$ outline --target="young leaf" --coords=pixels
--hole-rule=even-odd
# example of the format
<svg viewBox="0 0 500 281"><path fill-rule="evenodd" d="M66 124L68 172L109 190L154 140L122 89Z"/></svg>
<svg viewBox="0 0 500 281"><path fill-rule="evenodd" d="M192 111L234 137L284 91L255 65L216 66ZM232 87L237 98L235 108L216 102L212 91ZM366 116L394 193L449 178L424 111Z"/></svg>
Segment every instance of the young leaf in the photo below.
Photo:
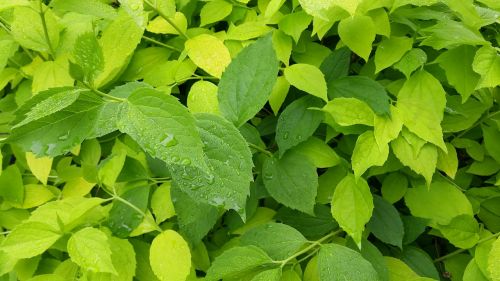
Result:
<svg viewBox="0 0 500 281"><path fill-rule="evenodd" d="M490 274L492 280L496 281L500 280L500 270L498 266L498 262L500 259L500 238L497 238L495 242L493 244L490 252L488 256L488 270Z"/></svg>
<svg viewBox="0 0 500 281"><path fill-rule="evenodd" d="M26 153L26 158L28 166L35 177L41 182L45 185L47 185L48 176L49 176L52 165L52 161L53 159L49 157L44 157L36 158L36 157L33 153L29 152Z"/></svg>
<svg viewBox="0 0 500 281"><path fill-rule="evenodd" d="M365 180L361 178L356 180L353 174L348 174L337 186L334 193L331 204L331 211L332 215L339 224L353 239L359 247L361 243L362 234L366 224L370 220L374 206L372 195L370 192L370 188Z"/></svg>
<svg viewBox="0 0 500 281"><path fill-rule="evenodd" d="M67 246L68 253L72 261L74 262L84 269L94 272L106 272L114 274L118 274L111 260L111 250L108 238L105 233L95 228L90 227L86 227L73 234L68 241Z"/></svg>
<svg viewBox="0 0 500 281"><path fill-rule="evenodd" d="M391 112L390 116L382 116L376 115L374 119L374 136L379 148L383 147L391 141L397 138L403 127L403 122L401 118L400 114L397 108L391 105L390 108L390 112Z"/></svg>
<svg viewBox="0 0 500 281"><path fill-rule="evenodd" d="M327 86L322 72L316 67L312 65L299 63L288 67L284 71L284 75L288 82L293 86L312 95L320 98L324 100L324 101L328 101L327 92Z"/></svg>
<svg viewBox="0 0 500 281"><path fill-rule="evenodd" d="M292 152L288 152L279 159L272 157L267 158L263 165L263 180L266 188L270 195L279 202L286 206L312 215L317 191L318 182L318 178L315 167L304 156Z"/></svg>
<svg viewBox="0 0 500 281"><path fill-rule="evenodd" d="M373 215L367 226L374 235L379 239L384 242L392 245L397 246L401 249L404 235L404 230L403 223L399 214L396 208L391 204L379 196L373 196L374 208Z"/></svg>
<svg viewBox="0 0 500 281"><path fill-rule="evenodd" d="M341 39L351 50L362 58L367 62L372 48L372 44L376 36L375 31L375 25L373 21L369 16L359 15L354 15L340 21L338 28L339 35Z"/></svg>
<svg viewBox="0 0 500 281"><path fill-rule="evenodd" d="M426 179L428 186L431 181L436 168L438 155L436 147L430 144L425 144L421 147L420 151L416 156L411 144L402 136L399 136L398 138L391 142L391 147L396 157L400 160L402 164L411 168L412 170L421 175Z"/></svg>
<svg viewBox="0 0 500 281"><path fill-rule="evenodd" d="M243 49L225 70L220 81L218 94L220 110L222 115L239 127L248 120L252 118L264 105L267 101L276 80L278 71L278 63L275 52L272 46L271 36L266 36Z"/></svg>
<svg viewBox="0 0 500 281"><path fill-rule="evenodd" d="M498 55L498 51L488 46L484 46L477 51L473 63L473 70L477 73L481 75L478 85L476 87L477 89L487 87L494 87L500 84L500 66L500 59Z"/></svg>
<svg viewBox="0 0 500 281"><path fill-rule="evenodd" d="M19 169L16 165L12 165L4 169L0 175L0 195L5 201L19 204L23 203L25 197L25 193L21 171Z"/></svg>
<svg viewBox="0 0 500 281"><path fill-rule="evenodd" d="M409 51L395 64L394 63L394 68L400 71L405 75L408 80L412 73L417 69L423 65L427 60L427 54L423 50L418 48L414 48Z"/></svg>
<svg viewBox="0 0 500 281"><path fill-rule="evenodd" d="M176 214L172 200L171 195L171 186L170 181L159 186L153 193L151 200L151 209L155 217L157 223L161 223L167 219L172 217Z"/></svg>
<svg viewBox="0 0 500 281"><path fill-rule="evenodd" d="M275 115L277 116L280 109L282 105L285 100L288 93L290 87L290 83L287 81L285 77L281 76L278 77L269 97L269 103Z"/></svg>
<svg viewBox="0 0 500 281"><path fill-rule="evenodd" d="M412 48L413 40L407 37L403 37L391 36L392 37L383 40L378 46L375 55L375 59L374 59L377 73L399 61L404 55L408 51Z"/></svg>
<svg viewBox="0 0 500 281"><path fill-rule="evenodd" d="M471 248L475 246L480 239L479 232L479 225L475 218L469 215L462 214L455 217L447 224L439 225L438 229L448 241L457 247L465 249Z"/></svg>
<svg viewBox="0 0 500 281"><path fill-rule="evenodd" d="M219 114L219 107L217 95L218 87L212 83L207 81L196 81L191 87L188 94L187 102L187 106L190 112L195 113L206 113Z"/></svg>
<svg viewBox="0 0 500 281"><path fill-rule="evenodd" d="M308 240L297 230L285 224L275 223L269 223L258 226L248 231L240 237L240 241L243 246L250 245L256 246L264 250L273 260L283 260L297 252Z"/></svg>
<svg viewBox="0 0 500 281"><path fill-rule="evenodd" d="M301 10L300 12L291 13L281 18L278 24L279 30L292 37L296 43L298 42L303 31L308 27L312 20L312 17Z"/></svg>
<svg viewBox="0 0 500 281"><path fill-rule="evenodd" d="M189 247L185 240L176 232L172 230L166 230L154 238L151 244L150 255L150 261L152 270L161 281L184 281L190 272L191 264L191 256Z"/></svg>
<svg viewBox="0 0 500 281"><path fill-rule="evenodd" d="M46 224L38 222L24 222L13 229L11 233L7 237L0 245L0 252L6 252L10 256L19 259L24 259L34 257L41 254L51 247L61 236L61 234L57 232L57 230Z"/></svg>
<svg viewBox="0 0 500 281"><path fill-rule="evenodd" d="M111 209L109 212L109 216L107 224L115 236L121 238L125 238L144 220L143 216L134 209L121 201L115 200ZM120 197L128 202L144 213L147 209L149 196L149 187L145 186L138 186L130 189L122 195Z"/></svg>
<svg viewBox="0 0 500 281"><path fill-rule="evenodd" d="M373 131L367 131L358 137L352 156L351 160L354 173L357 178L361 177L364 172L371 166L382 166L388 158L389 150L389 146L387 145L380 147L376 142Z"/></svg>
<svg viewBox="0 0 500 281"><path fill-rule="evenodd" d="M133 247L128 240L115 238L116 237L110 237L108 240L110 246L111 252L111 257L113 265L116 269L117 275L111 273L99 272L89 272L89 276L91 280L116 281L132 280L135 275L136 267L136 255Z"/></svg>
<svg viewBox="0 0 500 281"><path fill-rule="evenodd" d="M446 152L446 147L444 143L442 129L440 125L443 118L444 109L446 105L446 94L438 80L428 73L422 70L412 75L404 84L398 94L397 108L398 108L405 126L413 133L423 139L436 145Z"/></svg>
<svg viewBox="0 0 500 281"><path fill-rule="evenodd" d="M202 8L200 12L200 17L201 21L200 26L205 26L209 24L215 23L222 20L231 14L233 7L230 3L223 0L217 0L215 1L207 2Z"/></svg>
<svg viewBox="0 0 500 281"><path fill-rule="evenodd" d="M341 163L341 158L337 154L330 146L321 140L313 136L306 141L296 146L293 151L297 153L305 156L318 168L326 168L335 166Z"/></svg>
<svg viewBox="0 0 500 281"><path fill-rule="evenodd" d="M220 39L214 36L206 34L202 34L190 39L185 43L185 49L189 57L196 65L204 70L209 74L215 77L220 78L224 70L229 64L231 61L231 57L227 48Z"/></svg>
<svg viewBox="0 0 500 281"><path fill-rule="evenodd" d="M73 52L74 63L80 67L83 72L83 82L93 86L93 82L99 73L103 70L104 66L104 60L102 51L100 46L94 34L92 32L81 35L76 39L74 47Z"/></svg>
<svg viewBox="0 0 500 281"><path fill-rule="evenodd" d="M307 140L316 130L323 118L323 113L319 111L310 109L312 107L320 107L323 103L319 100L310 96L306 96L296 100L285 108L285 110L279 115L278 122L276 129L276 141L279 147L279 153L281 158L284 155L286 151L302 142Z"/></svg>
<svg viewBox="0 0 500 281"><path fill-rule="evenodd" d="M374 118L375 114L373 112L367 104L357 99L353 98L335 98L329 102L324 106L322 110L331 115L337 124L344 126L348 126L360 124L364 125L373 126Z"/></svg>
<svg viewBox="0 0 500 281"><path fill-rule="evenodd" d="M361 254L344 246L332 243L331 244L322 245L318 257L318 267L320 280L329 281L355 280L364 281L378 281L379 279L377 273L371 264L361 256Z"/></svg>
<svg viewBox="0 0 500 281"><path fill-rule="evenodd" d="M240 278L251 272L253 270L269 263L273 260L262 250L254 246L246 246L244 247L234 247L225 251L215 259L208 271L205 280L210 281L214 281L222 279Z"/></svg>
<svg viewBox="0 0 500 281"><path fill-rule="evenodd" d="M458 166L458 158L457 153L455 148L452 144L448 143L445 143L447 148L447 153L443 152L442 150L438 150L437 168L442 171L446 173L450 178L454 179L457 172Z"/></svg>

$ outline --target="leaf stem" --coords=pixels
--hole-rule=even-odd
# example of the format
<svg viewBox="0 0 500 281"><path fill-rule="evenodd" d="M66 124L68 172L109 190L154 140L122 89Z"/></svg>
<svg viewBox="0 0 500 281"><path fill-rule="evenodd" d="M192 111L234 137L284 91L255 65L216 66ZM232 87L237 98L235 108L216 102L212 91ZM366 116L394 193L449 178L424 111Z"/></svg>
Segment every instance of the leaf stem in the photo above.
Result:
<svg viewBox="0 0 500 281"><path fill-rule="evenodd" d="M137 207L128 201L124 199L117 195L114 195L113 198L119 201L128 206L134 210L141 215L144 219L148 219L154 225L156 230L160 232L162 232L163 231L157 223L148 216L141 210Z"/></svg>
<svg viewBox="0 0 500 281"><path fill-rule="evenodd" d="M142 36L143 39L147 41L151 42L158 45L169 49L174 51L181 52L183 51L173 46L163 43L152 38L146 36Z"/></svg>
<svg viewBox="0 0 500 281"><path fill-rule="evenodd" d="M500 114L500 111L495 111L495 112L487 114L487 115L477 121L477 122L467 129L463 131L459 134L453 137L453 139L459 138L463 136L476 127L492 117L493 117Z"/></svg>
<svg viewBox="0 0 500 281"><path fill-rule="evenodd" d="M435 259L433 263L437 263L457 255L463 252L469 250L467 249L459 249L446 255ZM477 245L495 238L500 236L500 232L493 234L478 241L476 244Z"/></svg>
<svg viewBox="0 0 500 281"><path fill-rule="evenodd" d="M45 11L43 11L43 7L42 0L39 0L39 5L40 9L39 14L41 18L44 34L49 50L49 57L53 60L54 51L48 32L45 16Z"/></svg>
<svg viewBox="0 0 500 281"><path fill-rule="evenodd" d="M274 156L273 155L271 152L256 145L252 143L248 142L248 146L255 149L256 150L265 154L270 157Z"/></svg>
<svg viewBox="0 0 500 281"><path fill-rule="evenodd" d="M152 4L151 1L147 0L144 0L144 2L148 4L150 6L163 18L176 30L179 34L187 39L189 39L189 38L186 33L181 30L171 19L160 10L156 7L158 6ZM157 0L155 0L156 3Z"/></svg>
<svg viewBox="0 0 500 281"><path fill-rule="evenodd" d="M123 102L127 100L125 99L116 97L105 93L95 88L91 87L90 86L90 85L84 83L84 85L90 89L91 91L104 98L106 98L119 102Z"/></svg>

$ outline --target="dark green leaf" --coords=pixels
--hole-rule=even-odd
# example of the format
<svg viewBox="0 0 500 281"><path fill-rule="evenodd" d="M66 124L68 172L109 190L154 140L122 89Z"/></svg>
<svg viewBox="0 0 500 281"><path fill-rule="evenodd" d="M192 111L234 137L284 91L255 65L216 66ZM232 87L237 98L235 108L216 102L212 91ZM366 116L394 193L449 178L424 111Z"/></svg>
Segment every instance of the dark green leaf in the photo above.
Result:
<svg viewBox="0 0 500 281"><path fill-rule="evenodd" d="M367 225L371 231L377 238L386 243L397 246L402 249L402 243L403 239L404 231L403 223L396 208L392 205L379 196L374 196L374 209L372 217L370 221Z"/></svg>
<svg viewBox="0 0 500 281"><path fill-rule="evenodd" d="M115 200L109 214L109 216L107 224L115 236L121 238L125 238L141 223L144 218L137 210L119 200ZM138 186L129 190L119 197L128 202L144 213L147 209L149 197L149 187L145 186Z"/></svg>

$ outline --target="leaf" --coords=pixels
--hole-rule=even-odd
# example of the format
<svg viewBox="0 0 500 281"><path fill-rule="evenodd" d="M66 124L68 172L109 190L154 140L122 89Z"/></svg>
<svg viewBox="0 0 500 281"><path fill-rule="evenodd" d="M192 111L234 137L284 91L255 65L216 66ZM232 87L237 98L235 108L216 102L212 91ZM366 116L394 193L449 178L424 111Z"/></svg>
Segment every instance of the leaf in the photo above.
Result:
<svg viewBox="0 0 500 281"><path fill-rule="evenodd" d="M159 186L153 193L151 200L151 209L155 217L157 223L160 223L172 217L176 214L172 200L171 195L171 184L168 182Z"/></svg>
<svg viewBox="0 0 500 281"><path fill-rule="evenodd" d="M132 280L135 275L136 269L136 254L132 245L128 240L115 238L116 237L110 237L108 240L110 245L112 262L117 271L117 275L109 273L105 273L101 272L97 273L91 272L89 274L89 279L92 280L113 281Z"/></svg>
<svg viewBox="0 0 500 281"><path fill-rule="evenodd" d="M384 199L388 202L392 204L402 199L406 192L408 187L408 180L403 174L399 173L392 173L387 175L384 179L382 183L382 187L381 192Z"/></svg>
<svg viewBox="0 0 500 281"><path fill-rule="evenodd" d="M414 48L409 51L395 64L394 63L394 68L401 72L405 75L408 80L411 75L415 70L424 65L427 60L427 54L423 50L418 48Z"/></svg>
<svg viewBox="0 0 500 281"><path fill-rule="evenodd" d="M236 26L232 25L231 24L227 32L226 40L234 40L243 41L252 39L260 37L270 32L272 29L266 25L262 22L252 21L248 21L243 23ZM270 60L273 61L275 60Z"/></svg>
<svg viewBox="0 0 500 281"><path fill-rule="evenodd" d="M462 214L452 218L450 222L446 224L439 225L438 229L448 241L457 247L465 249L471 248L476 245L479 240L479 225L475 218L469 215Z"/></svg>
<svg viewBox="0 0 500 281"><path fill-rule="evenodd" d="M306 141L294 147L293 151L297 153L305 156L313 163L315 167L319 168L323 168L332 167L341 164L341 159L333 149L327 144L321 140L313 136Z"/></svg>
<svg viewBox="0 0 500 281"><path fill-rule="evenodd" d="M0 251L6 252L10 256L19 259L24 259L34 257L43 253L51 247L62 235L50 226L46 224L38 222L24 222L24 223L17 225L7 237L0 245Z"/></svg>
<svg viewBox="0 0 500 281"><path fill-rule="evenodd" d="M474 58L475 48L467 45L463 45L444 52L436 59L440 67L444 69L448 83L452 85L462 97L462 101L465 102L474 91L481 77L481 76L474 72L473 67L472 69Z"/></svg>
<svg viewBox="0 0 500 281"><path fill-rule="evenodd" d="M470 260L470 261L465 269L463 277L463 281L488 281L488 280L483 274L477 264L477 263L474 258Z"/></svg>
<svg viewBox="0 0 500 281"><path fill-rule="evenodd" d="M272 262L271 258L262 250L254 246L247 246L243 247L234 247L225 251L214 260L206 275L205 280L210 281L214 281L222 279L238 278L243 276L262 266Z"/></svg>
<svg viewBox="0 0 500 281"><path fill-rule="evenodd" d="M303 31L308 27L312 20L312 17L304 12L300 11L286 15L282 18L280 20L278 24L279 30L292 37L296 43L298 42Z"/></svg>
<svg viewBox="0 0 500 281"><path fill-rule="evenodd" d="M229 3L225 1L221 0L217 0L215 1L207 2L202 8L200 12L200 16L201 20L200 26L204 26L221 21L225 18L230 15L234 7Z"/></svg>
<svg viewBox="0 0 500 281"><path fill-rule="evenodd" d="M70 76L68 66L67 67L68 61L66 58L59 58L54 61L47 61L43 62L37 66L33 73L33 81L31 86L33 93L38 93L46 90L52 88L67 86L74 86L74 79Z"/></svg>
<svg viewBox="0 0 500 281"><path fill-rule="evenodd" d="M180 35L179 31L185 33L187 30L187 25L188 25L186 16L181 12L175 12L169 19L176 27L170 24L166 19L161 16L158 16L148 22L146 30L153 33L160 34L173 34Z"/></svg>
<svg viewBox="0 0 500 281"><path fill-rule="evenodd" d="M296 100L286 107L284 111L279 115L278 122L276 129L276 134L275 138L279 148L280 157L282 157L286 151L302 142L307 140L316 130L324 117L321 111L308 109L312 107L320 107L323 103L319 100L310 96L306 96Z"/></svg>
<svg viewBox="0 0 500 281"><path fill-rule="evenodd" d="M208 172L208 166L204 160L203 145L198 132L196 128L195 119L177 99L153 89L142 88L134 91L123 105L118 122L118 126L121 131L128 134L152 156L165 161L168 165L191 166L198 169L202 172Z"/></svg>
<svg viewBox="0 0 500 281"><path fill-rule="evenodd" d="M454 186L443 180L435 180L428 188L424 185L419 185L408 190L405 196L405 202L413 216L430 219L432 224L449 224L453 218L459 215L473 215L471 203L470 203L465 195ZM426 202L426 204L421 204L421 202Z"/></svg>
<svg viewBox="0 0 500 281"><path fill-rule="evenodd" d="M390 116L383 116L375 115L374 122L374 127L373 131L376 143L378 144L379 148L383 148L387 144L393 140L397 138L403 127L403 122L401 118L400 114L397 108L391 105L390 108L390 112L391 112Z"/></svg>
<svg viewBox="0 0 500 281"><path fill-rule="evenodd" d="M489 46L485 46L477 50L472 66L474 71L481 75L476 89L487 87L497 87L500 83L500 57L498 51Z"/></svg>
<svg viewBox="0 0 500 281"><path fill-rule="evenodd" d="M354 98L336 98L328 102L328 104L324 106L322 110L326 112L332 116L336 123L342 126L348 126L360 124L364 125L373 126L374 118L375 114L373 112L366 103Z"/></svg>
<svg viewBox="0 0 500 281"><path fill-rule="evenodd" d="M314 210L314 215L311 215L287 208L280 208L276 215L275 219L280 221L298 230L308 238L311 239L317 239L327 234L337 228L338 226L331 216L330 208L325 205L316 204Z"/></svg>
<svg viewBox="0 0 500 281"><path fill-rule="evenodd" d="M263 250L274 260L283 260L300 250L307 240L299 231L285 224L275 223L266 223L268 224L261 225L251 229L242 235L240 239L241 245L244 246L251 245L256 246Z"/></svg>
<svg viewBox="0 0 500 281"><path fill-rule="evenodd" d="M16 124L13 128L8 140L19 145L26 151L32 151L37 157L47 156L52 157L63 154L82 142L88 135L95 125L95 121L102 107L102 101L93 94L88 92L81 92L73 104L71 99L64 105L67 107L58 108L47 114L42 113L45 108L52 105L48 103L44 103L38 107L34 107L30 113L30 117L26 118L23 122ZM64 91L59 93L65 93ZM55 110L61 110L56 112Z"/></svg>
<svg viewBox="0 0 500 281"><path fill-rule="evenodd" d="M262 168L263 172L263 179L266 189L274 199L286 206L312 215L314 206L318 183L318 178L315 167L304 157L298 154L292 152L288 152L279 159L272 157L266 158Z"/></svg>
<svg viewBox="0 0 500 281"><path fill-rule="evenodd" d="M370 188L365 180L361 178L356 180L353 174L349 174L339 182L335 189L331 204L331 211L332 215L339 224L342 229L347 232L348 235L352 237L356 244L360 247L362 235L365 225L371 218L374 206L372 195L370 192Z"/></svg>
<svg viewBox="0 0 500 281"><path fill-rule="evenodd" d="M3 170L0 174L0 195L5 201L19 204L23 203L25 197L25 193L21 171L19 169L16 165L12 165Z"/></svg>
<svg viewBox="0 0 500 281"><path fill-rule="evenodd" d="M375 25L373 21L369 16L359 15L351 15L353 16L344 19L340 21L338 28L338 32L341 39L351 50L362 58L367 62L372 48L372 44L375 39Z"/></svg>
<svg viewBox="0 0 500 281"><path fill-rule="evenodd" d="M439 280L440 275L435 266L433 261L429 255L423 250L419 248L412 246L407 246L403 251L401 258L405 263L419 275L423 277L420 278L426 277L427 279L422 280Z"/></svg>
<svg viewBox="0 0 500 281"><path fill-rule="evenodd" d="M219 105L222 115L239 127L255 115L266 103L275 83L278 71L278 62L272 46L271 36L266 36L243 49L231 62L223 74L219 83L219 94L218 92Z"/></svg>
<svg viewBox="0 0 500 281"><path fill-rule="evenodd" d="M454 179L457 172L458 166L458 159L456 150L454 146L449 143L445 143L447 148L447 153L443 152L442 150L438 150L437 168L442 171L446 173L450 178Z"/></svg>
<svg viewBox="0 0 500 281"><path fill-rule="evenodd" d="M373 131L367 131L358 137L351 159L353 171L356 178L361 177L366 170L372 166L382 166L386 161L388 157L389 151L389 147L387 144L381 147L377 145Z"/></svg>
<svg viewBox="0 0 500 281"><path fill-rule="evenodd" d="M500 240L498 237L495 242L493 244L488 256L488 271L490 274L492 281L496 281L500 280L500 270L498 266L498 262L500 259Z"/></svg>
<svg viewBox="0 0 500 281"><path fill-rule="evenodd" d="M10 29L15 40L22 46L36 51L54 54L54 50L58 46L59 40L59 29L57 20L52 10L43 5L38 6L38 3L31 3L31 7L19 6L14 8L13 17L14 19L11 24ZM43 14L45 25L42 21L42 16L40 13L40 8L44 10Z"/></svg>
<svg viewBox="0 0 500 281"><path fill-rule="evenodd" d="M291 37L287 35L283 32L278 29L277 29L273 31L272 37L272 41L274 49L276 53L277 58L287 66L289 66L289 62L292 51L293 46L292 45L293 42Z"/></svg>
<svg viewBox="0 0 500 281"><path fill-rule="evenodd" d="M407 37L403 37L391 36L392 37L383 40L378 46L376 51L374 60L376 68L375 72L377 73L384 69L388 68L399 61L408 51L412 49L413 40Z"/></svg>
<svg viewBox="0 0 500 281"><path fill-rule="evenodd" d="M158 278L163 281L184 281L190 272L191 264L191 256L189 247L185 240L176 232L172 230L166 230L154 238L151 244L150 257L151 268Z"/></svg>
<svg viewBox="0 0 500 281"><path fill-rule="evenodd" d="M321 70L325 76L325 79L330 89L331 88L329 84L337 79L345 77L348 75L350 63L351 51L345 46L340 48L333 51L325 58L320 67Z"/></svg>
<svg viewBox="0 0 500 281"><path fill-rule="evenodd" d="M51 170L52 165L52 161L53 159L49 157L45 157L37 158L34 154L30 152L26 152L26 160L29 168L35 177L41 182L45 185L47 185L47 181Z"/></svg>
<svg viewBox="0 0 500 281"><path fill-rule="evenodd" d="M412 132L421 138L434 144L446 152L446 148L443 139L442 129L440 125L443 118L443 114L446 103L445 92L438 80L428 73L424 71L419 71L410 77L404 84L398 94L397 108L398 108L405 126Z"/></svg>
<svg viewBox="0 0 500 281"><path fill-rule="evenodd" d="M374 209L372 217L367 226L374 235L379 239L385 243L397 246L402 250L402 245L404 233L403 223L399 214L396 208L391 204L379 196L373 196Z"/></svg>
<svg viewBox="0 0 500 281"><path fill-rule="evenodd" d="M355 98L364 102L378 115L391 115L390 108L389 97L384 87L376 81L364 76L346 76L331 81L328 85L329 98Z"/></svg>
<svg viewBox="0 0 500 281"><path fill-rule="evenodd" d="M436 147L430 144L424 144L416 156L412 146L403 136L399 136L398 138L391 142L391 147L396 157L400 160L403 165L407 166L417 173L421 175L425 178L428 185L429 185L431 181L437 165L438 153Z"/></svg>
<svg viewBox="0 0 500 281"><path fill-rule="evenodd" d="M378 274L370 263L362 257L360 253L343 246L337 244L331 243L322 246L318 256L318 267L320 280L329 281L354 280L365 281L373 281L378 280Z"/></svg>
<svg viewBox="0 0 500 281"><path fill-rule="evenodd" d="M107 225L116 237L125 238L141 223L144 218L137 210L119 200L115 200L109 214ZM119 197L128 202L136 208L144 213L147 209L149 196L149 187L145 186L138 186L128 190Z"/></svg>
<svg viewBox="0 0 500 281"><path fill-rule="evenodd" d="M219 114L219 107L217 95L218 90L217 86L210 82L206 81L197 81L192 85L188 94L187 102L187 106L190 112L195 113L206 113Z"/></svg>
<svg viewBox="0 0 500 281"><path fill-rule="evenodd" d="M430 46L437 50L454 47L460 45L484 45L486 42L479 32L470 29L463 24L463 23L451 20L445 20L443 19L432 26L422 29L422 32L430 34L421 43L421 45Z"/></svg>
<svg viewBox="0 0 500 281"><path fill-rule="evenodd" d="M334 6L335 2L331 0L323 0L319 1L307 0L299 0L300 6L309 14L315 17L318 17L324 19L324 20L328 20L329 10Z"/></svg>
<svg viewBox="0 0 500 281"><path fill-rule="evenodd" d="M26 184L24 187L24 199L22 204L11 204L17 208L28 209L32 208L37 207L49 201L55 197L54 191L42 185L32 184Z"/></svg>
<svg viewBox="0 0 500 281"><path fill-rule="evenodd" d="M402 260L398 259L392 257L386 256L384 257L386 265L389 271L389 280L391 281L402 280L413 280L419 277L418 276L408 265L406 265Z"/></svg>
<svg viewBox="0 0 500 281"><path fill-rule="evenodd" d="M224 70L230 63L231 59L229 51L222 41L214 36L206 34L202 34L195 37L191 38L185 42L185 50L190 58L196 65L204 70L209 74L215 77L220 78Z"/></svg>
<svg viewBox="0 0 500 281"><path fill-rule="evenodd" d="M127 13L123 10L120 10L117 17L111 22L103 32L99 40L99 44L101 47L105 64L103 69L95 80L95 86L99 88L113 81L121 72L131 58L136 47L139 43L142 37L144 29L136 24L135 20Z"/></svg>
<svg viewBox="0 0 500 281"><path fill-rule="evenodd" d="M114 274L118 274L111 260L111 254L112 254L108 238L105 233L95 228L90 227L86 227L73 234L68 240L67 249L69 255L72 261L84 269L94 272L106 272Z"/></svg>
<svg viewBox="0 0 500 281"><path fill-rule="evenodd" d="M299 63L288 67L284 71L284 75L288 82L293 86L312 95L320 98L328 102L327 91L327 87L322 72L316 67L312 65Z"/></svg>
<svg viewBox="0 0 500 281"><path fill-rule="evenodd" d="M271 269L263 271L254 276L251 280L252 281L279 281L283 279L281 279L282 273L282 269L280 268L273 268L275 269Z"/></svg>
<svg viewBox="0 0 500 281"><path fill-rule="evenodd" d="M60 10L69 11L81 14L92 15L101 18L109 19L113 19L117 14L115 10L111 6L97 0L80 1L76 0L55 0L50 2L50 6L55 9Z"/></svg>
<svg viewBox="0 0 500 281"><path fill-rule="evenodd" d="M283 76L278 77L269 97L269 104L275 115L277 116L280 109L282 105L285 100L288 93L289 92L290 84Z"/></svg>
<svg viewBox="0 0 500 281"><path fill-rule="evenodd" d="M94 80L97 76L104 68L104 62L103 53L98 41L93 33L89 32L81 35L76 39L74 47L73 52L74 63L82 69L83 75L83 82L88 84L93 85Z"/></svg>

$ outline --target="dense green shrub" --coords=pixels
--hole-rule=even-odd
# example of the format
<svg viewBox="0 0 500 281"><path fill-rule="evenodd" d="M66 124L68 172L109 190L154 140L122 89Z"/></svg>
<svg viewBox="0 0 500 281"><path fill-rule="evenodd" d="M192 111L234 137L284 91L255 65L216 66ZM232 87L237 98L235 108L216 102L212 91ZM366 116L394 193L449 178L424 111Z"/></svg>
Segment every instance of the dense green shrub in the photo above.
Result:
<svg viewBox="0 0 500 281"><path fill-rule="evenodd" d="M335 281L500 280L500 118L498 100L500 96L500 2L496 0L219 0L208 1L182 0L0 0L0 161L0 280L58 281L63 280L171 280Z"/></svg>

